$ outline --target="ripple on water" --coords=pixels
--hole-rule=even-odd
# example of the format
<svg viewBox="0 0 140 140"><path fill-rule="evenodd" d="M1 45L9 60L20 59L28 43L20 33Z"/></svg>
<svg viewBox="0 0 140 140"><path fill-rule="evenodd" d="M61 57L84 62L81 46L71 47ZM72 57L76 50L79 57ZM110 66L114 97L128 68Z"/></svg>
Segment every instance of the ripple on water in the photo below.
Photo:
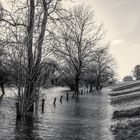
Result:
<svg viewBox="0 0 140 140"><path fill-rule="evenodd" d="M63 91L68 89L66 88L61 88L57 87L59 88L52 88L43 92L47 93L45 97L46 101L45 102L45 112L43 113L39 112L34 119L27 119L22 122L23 123L16 121L15 114L9 114L5 111L8 107L5 103L0 106L0 110L2 109L6 114L7 117L2 121L1 119L0 122L0 135L2 139L7 140L19 140L17 139L26 140L47 140L45 139L52 140L113 140L112 135L110 131L111 108L109 104L108 98L105 93L101 95L97 94L91 95L93 94L87 95L85 95L81 96L79 101L77 104L70 96L68 103L66 100L66 95ZM53 101L54 97L57 97L56 107L53 106ZM63 100L62 105L59 101L60 97L63 93ZM15 102L11 102L12 104Z"/></svg>

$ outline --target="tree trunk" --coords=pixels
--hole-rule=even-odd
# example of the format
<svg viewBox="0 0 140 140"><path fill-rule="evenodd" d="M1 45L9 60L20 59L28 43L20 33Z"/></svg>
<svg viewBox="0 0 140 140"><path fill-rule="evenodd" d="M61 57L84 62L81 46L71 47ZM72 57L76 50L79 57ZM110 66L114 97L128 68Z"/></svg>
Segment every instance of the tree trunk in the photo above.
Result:
<svg viewBox="0 0 140 140"><path fill-rule="evenodd" d="M90 83L90 88L89 92L92 92L93 90L93 85L94 84Z"/></svg>
<svg viewBox="0 0 140 140"><path fill-rule="evenodd" d="M0 84L2 92L2 96L5 95L4 84Z"/></svg>
<svg viewBox="0 0 140 140"><path fill-rule="evenodd" d="M75 83L75 90L76 100L78 100L79 92L79 76L76 76Z"/></svg>
<svg viewBox="0 0 140 140"><path fill-rule="evenodd" d="M96 90L99 91L100 89L100 77L97 77L96 84Z"/></svg>
<svg viewBox="0 0 140 140"><path fill-rule="evenodd" d="M35 12L35 8L34 4L35 6L34 0L30 0L30 7L29 22L29 26L27 31L28 33L28 37L29 41L27 45L28 45L28 72L27 89L27 93L26 93L28 97L29 98L32 94L33 96L36 86L36 82L38 79L38 75L40 71L40 65L42 54L42 46L44 38L45 32L47 21L48 11L47 2L44 0L43 1L42 5L44 9L43 17L41 25L41 30L39 34L37 43L38 43L36 47L37 47L37 55L33 60L33 36L34 22ZM29 110L30 111L32 112L33 110L33 105L32 105Z"/></svg>
<svg viewBox="0 0 140 140"><path fill-rule="evenodd" d="M30 5L29 14L28 21L27 34L28 32L27 41L27 45L28 51L27 49L28 55L28 72L27 85L27 89L25 95L26 93L26 98L28 101L29 97L33 94L33 85L32 81L33 82L31 78L32 78L33 74L33 36L34 22L35 8L34 4L35 6L34 0L30 0ZM29 110L30 113L30 111L33 112L33 105L32 105Z"/></svg>
<svg viewBox="0 0 140 140"><path fill-rule="evenodd" d="M69 85L71 91L74 91L75 90L74 85Z"/></svg>

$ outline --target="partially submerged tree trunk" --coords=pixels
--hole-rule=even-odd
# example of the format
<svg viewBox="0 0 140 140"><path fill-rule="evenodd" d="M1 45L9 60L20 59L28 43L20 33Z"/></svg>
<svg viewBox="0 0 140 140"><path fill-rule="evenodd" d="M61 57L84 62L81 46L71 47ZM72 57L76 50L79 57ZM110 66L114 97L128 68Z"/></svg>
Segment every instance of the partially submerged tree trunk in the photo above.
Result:
<svg viewBox="0 0 140 140"><path fill-rule="evenodd" d="M34 82L32 78L33 76L33 72L34 74L33 69L33 39L34 23L35 8L35 4L34 0L30 0L29 9L28 21L27 34L27 45L28 63L27 81L26 82L27 88L25 92L25 95L27 99L28 100L33 93L34 86ZM33 112L33 106L32 104L28 111L31 112L29 111Z"/></svg>
<svg viewBox="0 0 140 140"><path fill-rule="evenodd" d="M97 91L102 90L101 79L100 81L100 76L98 76L96 80L96 89Z"/></svg>
<svg viewBox="0 0 140 140"><path fill-rule="evenodd" d="M90 87L89 92L92 92L93 90L93 85L94 84L90 83Z"/></svg>
<svg viewBox="0 0 140 140"><path fill-rule="evenodd" d="M100 81L99 76L96 80L96 90L99 91L100 89Z"/></svg>
<svg viewBox="0 0 140 140"><path fill-rule="evenodd" d="M80 79L79 81L79 75L77 75L75 79L75 90L76 100L78 100L79 94L79 83Z"/></svg>
<svg viewBox="0 0 140 140"><path fill-rule="evenodd" d="M5 95L4 84L0 84L0 85L2 92L2 96Z"/></svg>

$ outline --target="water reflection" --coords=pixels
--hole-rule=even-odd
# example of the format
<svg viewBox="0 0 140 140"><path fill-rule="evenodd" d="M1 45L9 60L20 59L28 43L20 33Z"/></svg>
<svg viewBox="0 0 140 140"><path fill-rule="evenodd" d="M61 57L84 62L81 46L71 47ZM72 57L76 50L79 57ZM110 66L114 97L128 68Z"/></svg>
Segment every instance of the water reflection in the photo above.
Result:
<svg viewBox="0 0 140 140"><path fill-rule="evenodd" d="M33 118L33 115L31 118L31 116L23 120L18 119L18 118L16 119L15 128L15 138L14 136L13 140L41 140L43 139L39 138L39 136L37 132L38 128L38 124L37 122L38 118L36 117L37 118Z"/></svg>
<svg viewBox="0 0 140 140"><path fill-rule="evenodd" d="M77 103L76 104L75 100L70 97L68 102L66 99L66 93L61 91L67 90L64 88L53 88L46 91L44 91L48 93L45 99L45 106L44 113L43 112L42 114L41 109L38 114L33 114L33 119L29 118L27 118L21 121L21 120L16 119L14 114L9 114L5 112L8 116L4 119L5 121L0 120L0 138L4 140L111 140L113 139L111 134L109 130L109 125L108 101L106 95L101 95L97 94L93 95L90 94L81 96L79 102ZM7 108L6 103L2 102L0 106L0 110L1 109ZM55 97L57 98L56 105L56 107L53 106L53 101ZM63 95L63 101L62 105L59 100L62 95ZM6 134L2 133L6 131Z"/></svg>

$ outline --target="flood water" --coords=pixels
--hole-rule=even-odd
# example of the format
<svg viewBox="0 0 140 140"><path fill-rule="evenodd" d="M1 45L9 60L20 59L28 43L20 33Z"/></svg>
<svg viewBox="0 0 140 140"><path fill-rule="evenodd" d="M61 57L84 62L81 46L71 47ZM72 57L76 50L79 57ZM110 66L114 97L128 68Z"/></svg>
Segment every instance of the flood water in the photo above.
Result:
<svg viewBox="0 0 140 140"><path fill-rule="evenodd" d="M7 102L4 98L0 103L0 110L3 114L0 118L0 140L114 140L111 131L110 133L111 117L111 108L106 90L101 94L94 94L90 93L85 95L81 95L78 103L73 99L70 94L68 102L66 99L66 92L64 92L67 88L58 87L56 88L52 88L45 91L46 95L45 96L45 109L43 114L41 111L41 106L39 106L40 111L34 115L34 119L27 119L22 121L22 123L16 120L16 115L11 109L11 105L14 104L14 100L10 99ZM53 105L53 101L55 97L57 98L56 102L56 106ZM62 104L59 100L61 95L63 95Z"/></svg>

